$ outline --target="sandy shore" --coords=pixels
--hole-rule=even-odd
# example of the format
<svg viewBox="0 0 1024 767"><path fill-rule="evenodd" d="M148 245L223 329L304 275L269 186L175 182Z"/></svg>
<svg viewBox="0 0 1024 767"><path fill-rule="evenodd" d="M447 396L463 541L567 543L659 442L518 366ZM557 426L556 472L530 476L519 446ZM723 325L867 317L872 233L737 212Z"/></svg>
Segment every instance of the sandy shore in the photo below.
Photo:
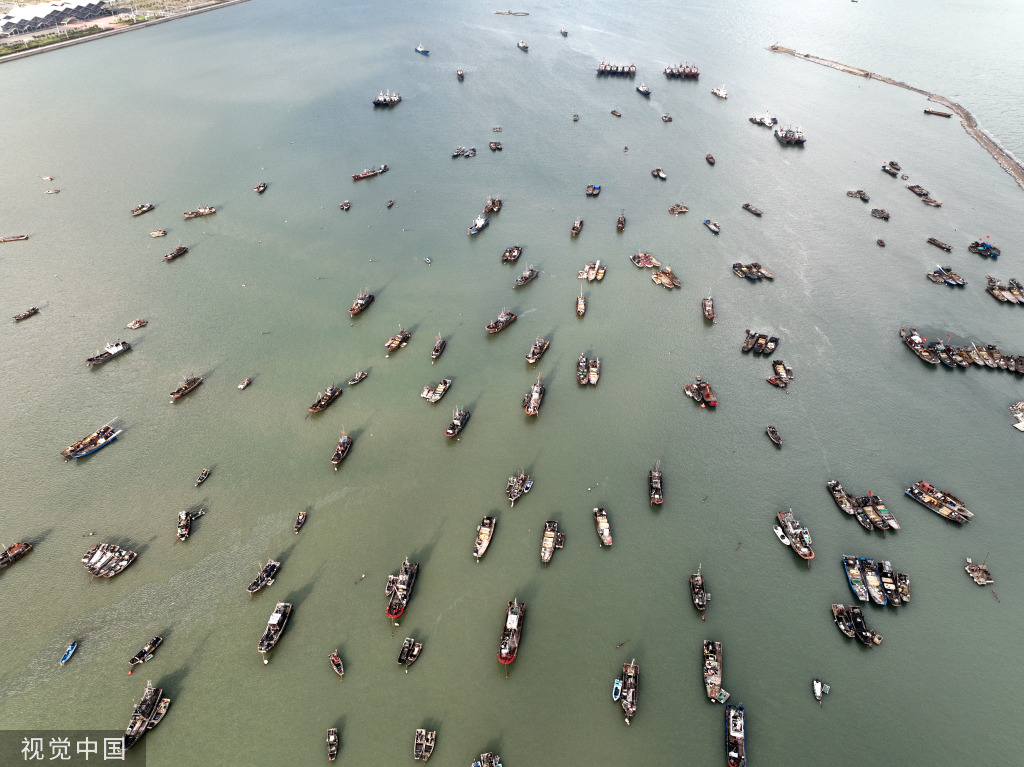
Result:
<svg viewBox="0 0 1024 767"><path fill-rule="evenodd" d="M1020 188L1024 189L1024 165L1003 149L997 140L986 131L980 127L975 117L965 107L949 98L931 93L903 82L859 68L811 55L800 53L794 50L773 44L769 49L778 52L852 74L880 81L924 95L931 101L944 105L959 116L964 130L984 148L1014 180Z"/></svg>

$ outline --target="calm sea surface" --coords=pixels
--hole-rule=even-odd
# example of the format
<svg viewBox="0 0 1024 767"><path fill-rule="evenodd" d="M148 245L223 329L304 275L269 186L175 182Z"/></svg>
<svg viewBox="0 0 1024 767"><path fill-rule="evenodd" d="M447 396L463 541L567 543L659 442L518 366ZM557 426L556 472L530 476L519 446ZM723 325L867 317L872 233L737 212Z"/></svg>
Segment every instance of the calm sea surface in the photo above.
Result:
<svg viewBox="0 0 1024 767"><path fill-rule="evenodd" d="M499 751L505 765L722 764L723 710L707 703L701 679L701 640L724 642L724 686L747 707L751 765L1018 763L1024 577L1014 565L1024 531L1018 493L1022 445L1004 408L1024 396L1022 380L1002 371L929 369L899 344L901 324L1024 353L1024 309L994 302L983 290L985 276L1024 277L1024 195L955 121L924 116L921 96L767 51L773 42L877 71L961 100L1006 147L1024 156L1019 79L1024 11L1018 2L678 3L522 6L528 17L498 15L478 3L251 3L5 65L0 234L29 233L30 241L0 245L0 306L5 317L37 304L39 316L0 326L6 373L0 386L0 537L33 542L37 550L1 575L0 728L122 728L149 678L175 701L146 744L150 766L319 764L327 727L340 728L344 764L404 763L417 726L438 730L437 765L466 765L483 750ZM839 635L828 606L852 598L838 559L844 553L886 559L912 576L913 602L897 611L864 607L885 643L871 651ZM880 493L903 526L883 539L837 511L824 485L834 477L854 493ZM902 495L922 477L965 498L976 519L957 530ZM739 352L746 328L775 332L796 380L785 393L765 384L769 362ZM90 580L78 560L98 540L139 550L139 560L113 581ZM422 565L413 600L397 628L384 616L384 582L407 555ZM773 512L791 507L813 532L817 557L809 569L771 535ZM528 602L522 651L507 677L494 657L507 600ZM611 682L632 657L642 665L640 709L629 729L610 699ZM112 447L65 465L59 449L115 417L125 433ZM292 601L295 614L266 667L254 649L276 600ZM806 131L806 149L784 148L746 119L767 109ZM673 267L684 285L670 294L625 259L642 248ZM321 415L305 417L318 391L363 369L371 376ZM877 168L892 158L945 205L930 209ZM609 266L605 281L586 285L587 317L574 317L578 268L597 257ZM568 540L548 568L538 562L544 520L557 518ZM687 575L701 565L713 597L703 623L688 601ZM681 391L698 373L713 383L721 406L701 411ZM477 523L487 513L499 517L494 542L479 565L470 556ZM243 589L269 556L285 562L275 585L253 598ZM502 495L507 475L524 467L537 484L513 510ZM502 196L505 208L477 238L464 235L489 193ZM186 543L173 544L176 512L198 504L208 510ZM574 361L584 350L604 363L599 387L578 387ZM540 418L528 419L518 404L539 371L548 388ZM963 573L964 556L989 560L999 600ZM646 474L660 459L668 498L658 512L647 506ZM425 643L422 659L408 676L393 662L405 635ZM126 661L155 633L166 639L156 658L129 678ZM733 261L761 261L778 279L757 285L730 273ZM959 292L923 279L939 260L971 281ZM95 370L82 361L119 337L135 350ZM637 80L594 77L599 59L638 64ZM616 545L599 549L590 511L608 508ZM443 430L458 403L474 414L460 441L445 440ZM667 81L661 68L689 60L701 65L700 82ZM969 254L966 244L986 235L1004 250L998 264ZM185 375L204 375L203 387L172 406L167 395ZM356 445L337 474L328 462L343 427ZM416 395L444 375L455 383L436 407ZM378 299L353 323L345 309L365 285ZM553 341L535 372L522 359L538 335ZM521 316L497 337L483 329L504 306ZM385 87L402 93L399 107L375 111L369 101ZM402 324L414 337L388 359L383 343ZM382 162L391 172L354 185L350 174ZM525 248L518 268L501 265L500 252L516 242ZM833 687L822 710L810 696L815 675ZM542 275L516 292L512 280L528 262ZM719 321L704 323L699 299L713 292ZM179 212L209 203L219 212L186 222ZM341 683L326 661L336 647L346 663ZM79 654L62 670L56 660L75 637ZM449 348L433 366L428 354L438 333ZM170 265L160 261L179 241L191 251ZM763 434L771 421L786 444L776 451ZM128 209L146 200L158 210L133 220ZM455 145L476 146L475 159L451 159ZM299 509L310 514L300 537L290 529ZM843 194L859 187L871 193L871 207ZM925 243L931 236L955 246L948 255ZM887 224L868 216L875 204L893 215ZM192 483L204 466L214 473L199 490ZM568 237L575 216L586 221L580 238ZM722 224L717 238L700 224L708 217Z"/></svg>

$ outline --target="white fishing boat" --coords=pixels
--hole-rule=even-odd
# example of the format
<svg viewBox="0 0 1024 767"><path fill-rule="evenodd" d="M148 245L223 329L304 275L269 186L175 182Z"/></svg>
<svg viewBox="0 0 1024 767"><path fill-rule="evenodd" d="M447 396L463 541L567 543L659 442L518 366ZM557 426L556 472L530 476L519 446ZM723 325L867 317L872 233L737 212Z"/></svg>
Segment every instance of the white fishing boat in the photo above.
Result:
<svg viewBox="0 0 1024 767"><path fill-rule="evenodd" d="M779 525L774 525L773 530L777 537L783 545L788 546L792 545L790 541L783 530Z"/></svg>
<svg viewBox="0 0 1024 767"><path fill-rule="evenodd" d="M713 88L711 92L717 97L723 99L727 99L728 97L726 89L724 85L717 88Z"/></svg>

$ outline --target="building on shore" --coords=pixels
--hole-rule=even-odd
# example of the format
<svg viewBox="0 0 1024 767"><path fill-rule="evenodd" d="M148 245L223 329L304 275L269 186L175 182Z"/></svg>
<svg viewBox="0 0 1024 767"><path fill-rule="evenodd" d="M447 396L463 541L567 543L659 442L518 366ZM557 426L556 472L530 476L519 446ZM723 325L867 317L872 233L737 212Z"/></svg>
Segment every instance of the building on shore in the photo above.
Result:
<svg viewBox="0 0 1024 767"><path fill-rule="evenodd" d="M57 27L62 24L86 21L108 15L112 12L103 0L54 0L54 1L12 8L10 11L0 16L0 36L10 36L36 32Z"/></svg>

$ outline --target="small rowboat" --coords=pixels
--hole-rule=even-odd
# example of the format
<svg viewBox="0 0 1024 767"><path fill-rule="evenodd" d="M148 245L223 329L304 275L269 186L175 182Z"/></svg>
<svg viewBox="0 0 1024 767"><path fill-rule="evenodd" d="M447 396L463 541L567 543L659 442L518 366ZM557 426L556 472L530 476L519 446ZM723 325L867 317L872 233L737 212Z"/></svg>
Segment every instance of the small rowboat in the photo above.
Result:
<svg viewBox="0 0 1024 767"><path fill-rule="evenodd" d="M623 683L621 679L615 679L613 685L612 697L613 701L617 701L620 699L622 690Z"/></svg>
<svg viewBox="0 0 1024 767"><path fill-rule="evenodd" d="M343 664L338 654L337 648L329 657L329 660L333 669L339 676L343 678L344 672Z"/></svg>
<svg viewBox="0 0 1024 767"><path fill-rule="evenodd" d="M59 666L64 666L70 659L75 652L78 645L77 641L73 641L66 649L66 650L59 662Z"/></svg>
<svg viewBox="0 0 1024 767"><path fill-rule="evenodd" d="M307 516L307 511L303 510L304 511L300 511L293 526L295 534L298 534L303 525L305 524Z"/></svg>

